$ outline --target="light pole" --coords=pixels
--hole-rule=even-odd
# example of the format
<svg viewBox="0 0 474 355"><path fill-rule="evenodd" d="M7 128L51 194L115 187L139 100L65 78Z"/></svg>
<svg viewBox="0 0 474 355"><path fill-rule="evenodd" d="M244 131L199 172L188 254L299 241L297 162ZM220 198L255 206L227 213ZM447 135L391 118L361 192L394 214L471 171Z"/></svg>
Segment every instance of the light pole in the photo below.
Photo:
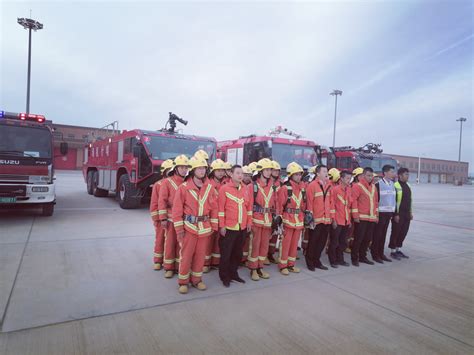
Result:
<svg viewBox="0 0 474 355"><path fill-rule="evenodd" d="M333 138L333 142L332 146L334 149L335 145L336 127L337 106L337 97L342 95L343 92L340 90L332 90L334 91L330 93L330 95L335 96L335 106L334 119Z"/></svg>
<svg viewBox="0 0 474 355"><path fill-rule="evenodd" d="M31 66L31 38L32 30L36 31L43 29L43 24L39 23L39 22L32 19L26 18L18 18L17 21L24 29L29 29L28 56L28 61L27 84L27 90L26 109L26 113L30 113L30 88Z"/></svg>
<svg viewBox="0 0 474 355"><path fill-rule="evenodd" d="M458 162L462 161L461 160L461 151L462 133L462 128L463 122L466 122L467 120L467 118L461 117L455 121L460 121L460 130L459 147L459 151Z"/></svg>

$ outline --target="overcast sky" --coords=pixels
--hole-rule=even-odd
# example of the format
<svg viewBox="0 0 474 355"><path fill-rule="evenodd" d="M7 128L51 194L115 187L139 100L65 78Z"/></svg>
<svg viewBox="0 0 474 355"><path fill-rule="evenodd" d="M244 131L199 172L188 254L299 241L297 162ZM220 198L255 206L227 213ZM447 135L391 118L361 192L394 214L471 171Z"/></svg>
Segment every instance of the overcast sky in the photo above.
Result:
<svg viewBox="0 0 474 355"><path fill-rule="evenodd" d="M252 133L265 133L279 123L324 145L332 144L334 98L328 94L333 89L344 90L339 100L336 145L360 146L368 142L382 143L385 152L448 159L458 159L459 117L469 118L464 127L462 160L470 162L470 172L474 171L474 159L472 133L473 109L473 6L471 1L398 1L266 2L115 2L0 2L1 20L1 49L0 108L20 113L25 107L27 52L27 32L16 23L17 17L28 17L31 8L33 18L44 23L44 29L33 34L31 112L44 114L57 123L91 126L101 126L118 119L122 128L160 129L164 124L169 110L190 121L184 132L212 136L220 140Z"/></svg>

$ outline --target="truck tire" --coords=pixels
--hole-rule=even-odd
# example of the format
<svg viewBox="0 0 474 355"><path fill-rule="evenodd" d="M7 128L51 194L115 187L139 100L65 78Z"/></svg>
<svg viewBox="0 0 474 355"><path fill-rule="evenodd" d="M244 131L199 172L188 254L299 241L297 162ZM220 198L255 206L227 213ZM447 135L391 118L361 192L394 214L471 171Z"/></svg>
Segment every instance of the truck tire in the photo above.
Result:
<svg viewBox="0 0 474 355"><path fill-rule="evenodd" d="M128 174L122 174L119 179L119 184L117 193L117 197L119 204L122 209L132 209L140 207L141 197L138 197L140 192L130 181Z"/></svg>
<svg viewBox="0 0 474 355"><path fill-rule="evenodd" d="M92 170L90 171L88 171L87 176L86 182L87 188L87 192L89 195L93 195L93 190L92 185L93 175L94 171Z"/></svg>
<svg viewBox="0 0 474 355"><path fill-rule="evenodd" d="M98 188L99 177L99 173L98 171L94 171L92 177L92 187L93 195L96 197L107 197L108 195L108 190L103 190L105 189Z"/></svg>
<svg viewBox="0 0 474 355"><path fill-rule="evenodd" d="M42 216L48 217L53 215L54 211L54 203L47 203L42 205Z"/></svg>

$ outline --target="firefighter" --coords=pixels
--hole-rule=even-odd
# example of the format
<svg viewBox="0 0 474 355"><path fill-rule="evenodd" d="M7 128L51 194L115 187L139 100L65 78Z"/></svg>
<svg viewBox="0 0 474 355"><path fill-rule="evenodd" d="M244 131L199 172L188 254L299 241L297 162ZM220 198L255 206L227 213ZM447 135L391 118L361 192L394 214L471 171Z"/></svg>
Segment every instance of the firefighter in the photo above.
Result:
<svg viewBox="0 0 474 355"><path fill-rule="evenodd" d="M301 180L304 172L303 168L295 162L289 163L286 170L287 174L287 181L282 185L278 191L278 210L282 212L281 220L283 228L283 236L279 251L279 268L282 275L289 275L290 272L297 273L301 270L295 266L297 254L297 249L299 240L304 227L304 213L306 206L306 194Z"/></svg>
<svg viewBox="0 0 474 355"><path fill-rule="evenodd" d="M217 207L217 197L214 192L213 187L209 182L206 177L208 165L206 159L194 157L190 159L190 171L183 184L180 185L173 202L172 213L173 224L176 231L177 239L180 246L180 258L178 278L179 289L179 293L184 294L188 293L188 285L190 281L192 286L203 291L207 288L202 279L203 270L208 240L213 232L218 230Z"/></svg>
<svg viewBox="0 0 474 355"><path fill-rule="evenodd" d="M340 178L340 172L339 170L335 168L331 168L328 172L329 179L329 183L332 187L336 186Z"/></svg>
<svg viewBox="0 0 474 355"><path fill-rule="evenodd" d="M379 220L375 228L373 236L373 240L370 248L371 250L372 259L377 263L392 262L392 260L386 257L384 252L387 230L396 208L396 194L394 185L394 181L396 176L395 167L391 165L384 165L382 169L383 177L374 183L377 189L379 200Z"/></svg>
<svg viewBox="0 0 474 355"><path fill-rule="evenodd" d="M359 181L359 175L363 173L363 168L359 167L354 169L353 168L350 187L350 191L352 191L352 187ZM347 243L348 247L346 249L346 253L351 253L352 246L354 239L354 223L351 223L351 228L350 226L348 234ZM352 215L353 211L351 206L351 217Z"/></svg>
<svg viewBox="0 0 474 355"><path fill-rule="evenodd" d="M364 169L360 167L356 168L355 168L352 173L352 179L351 184L354 184L358 182L359 180L359 176L363 173Z"/></svg>
<svg viewBox="0 0 474 355"><path fill-rule="evenodd" d="M272 180L272 171L274 164L269 158L263 158L257 164L257 173L253 178L252 188L250 191L253 203L252 232L250 240L251 247L247 265L250 270L250 276L253 281L257 281L261 278L266 279L270 278L269 274L263 270L265 260L268 254L269 244L272 232L273 216L277 213L276 208L277 195L276 188Z"/></svg>
<svg viewBox="0 0 474 355"><path fill-rule="evenodd" d="M211 164L209 172L209 177L210 183L214 188L214 192L216 196L217 196L222 186L224 186L226 173L225 171L226 167L226 163L220 159L215 159ZM220 259L219 245L218 242L219 237L219 233L213 233L209 239L209 243L207 248L205 265L204 272L209 272L209 267L218 268Z"/></svg>
<svg viewBox="0 0 474 355"><path fill-rule="evenodd" d="M223 186L219 192L218 203L219 233L220 233L219 244L221 255L219 267L219 276L225 287L229 287L231 281L236 281L242 283L246 283L238 274L238 267L242 257L242 249L244 241L244 234L251 232L252 222L252 211L251 198L248 188L242 186L243 172L241 166L235 164L231 169L231 182Z"/></svg>
<svg viewBox="0 0 474 355"><path fill-rule="evenodd" d="M244 176L242 181L244 185L248 185L252 183L252 177L253 173L252 169L248 166L243 166L242 168Z"/></svg>
<svg viewBox="0 0 474 355"><path fill-rule="evenodd" d="M269 265L273 263L277 264L278 262L274 257L274 253L275 253L278 240L280 236L278 233L278 228L273 228L271 237L269 245L269 250L267 258L264 262L265 265ZM272 176L273 184L276 188L277 192L280 188L281 184L281 166L277 161L273 161L273 165Z"/></svg>
<svg viewBox="0 0 474 355"><path fill-rule="evenodd" d="M169 171L173 166L173 162L170 158L161 164L160 171L162 178L153 185L150 204L150 213L153 223L155 230L155 234L154 257L153 259L154 263L154 270L161 270L163 261L164 243L164 231L161 226L158 210L158 203L159 193L161 186Z"/></svg>
<svg viewBox="0 0 474 355"><path fill-rule="evenodd" d="M315 267L322 270L329 270L326 266L322 264L320 260L321 254L325 246L330 232L330 228L335 215L334 207L332 198L331 185L328 178L328 171L326 165L318 165L316 169L316 178L309 185L307 189L307 210L310 214L312 221L310 224L309 240L305 256L307 266L310 271L315 271Z"/></svg>
<svg viewBox="0 0 474 355"><path fill-rule="evenodd" d="M392 250L390 256L398 261L402 258L410 258L400 250L403 244L403 242L408 232L410 226L410 222L413 218L412 207L412 193L410 185L408 184L409 176L409 170L406 168L398 168L398 180L395 184L396 194L396 205L395 214L392 221L392 230L389 244L389 248Z"/></svg>
<svg viewBox="0 0 474 355"><path fill-rule="evenodd" d="M373 169L369 167L363 168L363 173L359 175L359 181L352 186L352 216L355 224L354 239L351 251L352 264L359 267L359 262L371 265L375 264L367 258L367 250L372 238L374 232L375 226L378 221L378 196L376 186L372 183L373 177Z"/></svg>
<svg viewBox="0 0 474 355"><path fill-rule="evenodd" d="M201 150L196 151L194 155L194 157L199 159L200 158L206 160L207 164L209 160L209 156L208 154L205 150L199 149Z"/></svg>
<svg viewBox="0 0 474 355"><path fill-rule="evenodd" d="M159 216L161 222L161 226L165 231L164 254L164 261L165 278L172 278L174 274L178 269L179 261L179 245L176 239L176 232L173 224L167 222L172 222L171 217L171 209L176 192L186 176L189 168L189 159L184 155L179 155L174 159L174 163L169 174L170 176L162 183L158 200Z"/></svg>
<svg viewBox="0 0 474 355"><path fill-rule="evenodd" d="M251 167L249 166L243 166L242 168L244 175L243 182L242 180L243 185L248 186L250 189L252 186L252 179L253 171ZM243 254L241 262L242 266L246 264L249 253L250 241L250 237L251 233L247 235L246 235L243 247Z"/></svg>
<svg viewBox="0 0 474 355"><path fill-rule="evenodd" d="M228 162L225 162L225 174L226 174L224 179L224 183L229 183L227 182L231 181L231 172L232 164Z"/></svg>
<svg viewBox="0 0 474 355"><path fill-rule="evenodd" d="M337 184L332 190L332 197L335 213L331 231L328 252L329 260L332 267L335 265L348 266L350 264L344 261L344 252L347 247L347 238L351 225L351 214L350 210L351 206L351 190L350 188L351 172L344 170L340 174L339 184Z"/></svg>

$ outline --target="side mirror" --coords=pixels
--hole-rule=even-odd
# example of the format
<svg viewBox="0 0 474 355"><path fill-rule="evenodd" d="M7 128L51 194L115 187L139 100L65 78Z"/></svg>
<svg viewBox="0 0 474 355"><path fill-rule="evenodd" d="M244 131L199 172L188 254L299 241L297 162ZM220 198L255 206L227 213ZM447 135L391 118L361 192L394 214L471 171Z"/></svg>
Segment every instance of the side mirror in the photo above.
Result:
<svg viewBox="0 0 474 355"><path fill-rule="evenodd" d="M141 149L140 150L140 146L134 146L133 149L133 157L138 158L139 158Z"/></svg>
<svg viewBox="0 0 474 355"><path fill-rule="evenodd" d="M68 153L68 143L66 142L61 142L60 145L60 151L61 155L67 155Z"/></svg>

